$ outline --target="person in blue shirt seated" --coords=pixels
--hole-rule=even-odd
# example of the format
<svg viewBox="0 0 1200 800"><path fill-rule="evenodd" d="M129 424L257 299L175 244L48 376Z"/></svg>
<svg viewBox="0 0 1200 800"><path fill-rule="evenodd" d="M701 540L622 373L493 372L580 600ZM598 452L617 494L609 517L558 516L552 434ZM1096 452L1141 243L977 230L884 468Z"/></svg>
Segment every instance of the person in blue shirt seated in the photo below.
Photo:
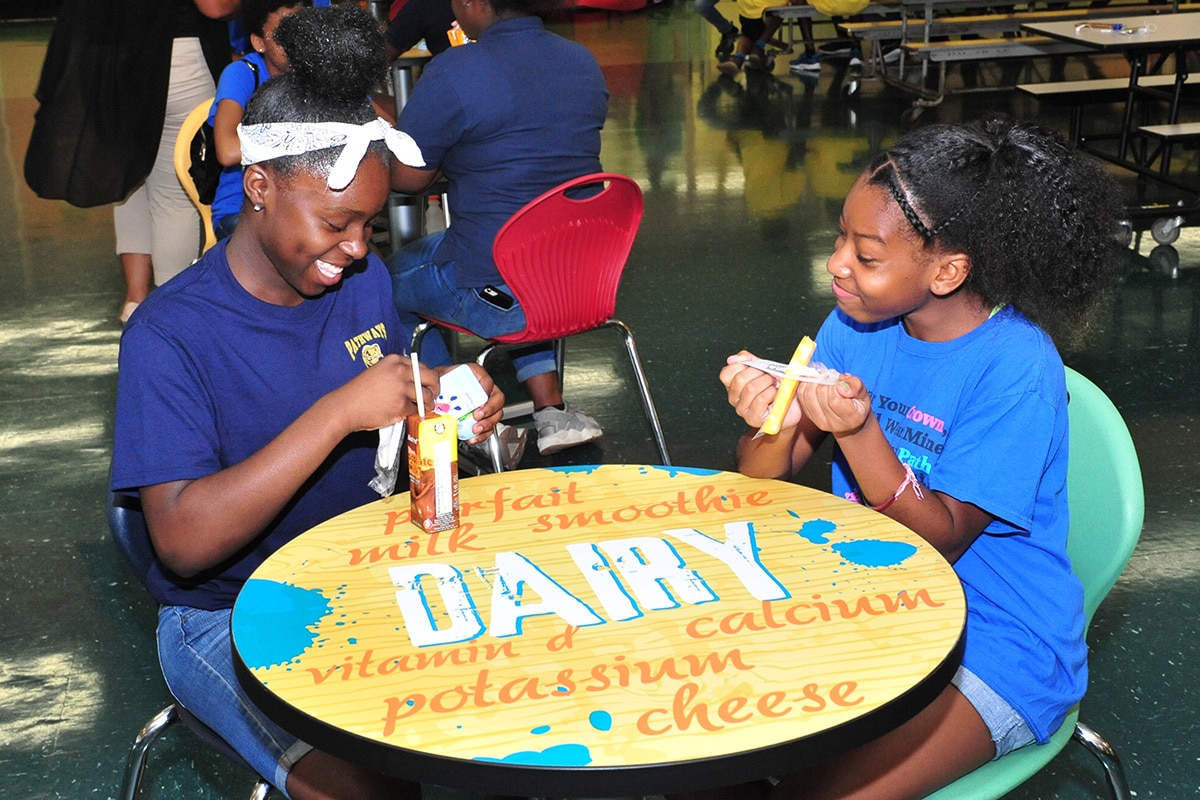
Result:
<svg viewBox="0 0 1200 800"><path fill-rule="evenodd" d="M208 120L212 127L218 160L223 167L211 207L214 231L218 240L228 237L236 226L243 205L241 153L237 132L247 102L258 86L288 69L287 53L275 38L276 27L283 18L299 10L302 0L242 0L241 20L252 50L222 70Z"/></svg>
<svg viewBox="0 0 1200 800"><path fill-rule="evenodd" d="M454 323L485 338L525 329L525 313L501 279L492 257L493 240L504 223L528 202L568 180L600 170L600 131L606 118L608 93L598 63L584 46L548 32L532 12L539 0L452 0L456 19L472 43L446 50L428 63L396 125L420 146L425 167L394 164L392 189L413 195L426 191L440 174L447 178L451 227L411 243L387 258L397 309ZM518 376L533 399L538 449L545 455L601 438L602 430L594 418L564 401L551 343L511 351Z"/></svg>
<svg viewBox="0 0 1200 800"><path fill-rule="evenodd" d="M243 583L273 551L315 525L379 497L371 487L380 429L416 412L418 392L431 409L445 365L421 369L419 386L406 351L414 321L401 319L393 305L387 269L368 249L371 226L389 194L390 161L401 156L415 161L415 146L374 114L366 94L386 71L380 32L368 13L349 3L332 9L305 9L281 23L317 31L326 45L292 55L293 72L265 84L249 102L240 130L248 207L234 233L138 307L121 338L111 489L139 494L155 557L146 585L159 604L158 647L164 678L179 702L224 739L258 773L291 798L419 798L418 786L370 772L311 746L275 723L240 689L230 639L230 611ZM504 397L481 367L471 365L489 398L475 413L475 442L490 436L502 413Z"/></svg>
<svg viewBox="0 0 1200 800"><path fill-rule="evenodd" d="M825 439L833 438L833 493L876 509L916 532L952 562L968 599L964 656L954 681L919 714L892 731L838 758L785 776L775 787L755 783L715 794L775 800L921 797L1020 747L1046 742L1084 693L1087 677L1082 587L1066 555L1068 420L1064 365L1048 332L1077 337L1116 273L1119 261L1120 193L1100 164L1044 129L997 118L973 125L936 125L916 130L871 161L846 198L828 270L836 307L817 334L816 359L842 373L836 385L801 384L777 435L756 435L778 393L774 378L744 364L749 353L734 354L720 374L731 404L751 428L736 448L740 472L757 477L791 478Z"/></svg>

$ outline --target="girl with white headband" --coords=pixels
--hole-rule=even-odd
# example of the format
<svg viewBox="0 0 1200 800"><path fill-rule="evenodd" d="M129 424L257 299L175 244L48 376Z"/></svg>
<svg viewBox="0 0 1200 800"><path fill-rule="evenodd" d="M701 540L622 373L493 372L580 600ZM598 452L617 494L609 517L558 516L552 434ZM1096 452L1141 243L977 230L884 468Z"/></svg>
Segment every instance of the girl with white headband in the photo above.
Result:
<svg viewBox="0 0 1200 800"><path fill-rule="evenodd" d="M320 38L320 45L288 50L294 71L265 84L248 103L242 129L247 207L234 234L140 306L124 333L121 350L112 489L139 493L157 559L146 584L160 605L158 644L164 676L177 700L215 731L276 788L295 798L417 798L418 786L371 773L310 746L273 723L238 687L230 645L230 609L244 581L266 557L307 528L378 497L371 488L379 429L415 412L418 390L430 408L438 392L439 369L422 370L418 386L405 350L412 329L403 327L393 305L387 268L366 249L373 220L387 199L391 159L416 157L393 130L376 120L366 95L385 68L382 37L369 15L350 4L332 9L305 9L281 22L278 37ZM477 441L488 436L500 417L504 397L481 368L475 371L491 397L476 414Z"/></svg>

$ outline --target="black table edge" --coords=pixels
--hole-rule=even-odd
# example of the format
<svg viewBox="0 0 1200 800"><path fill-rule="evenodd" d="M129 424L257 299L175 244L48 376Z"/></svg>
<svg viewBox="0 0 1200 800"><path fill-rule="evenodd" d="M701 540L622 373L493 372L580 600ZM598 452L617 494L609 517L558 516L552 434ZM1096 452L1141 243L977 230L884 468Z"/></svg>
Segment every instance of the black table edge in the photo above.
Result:
<svg viewBox="0 0 1200 800"><path fill-rule="evenodd" d="M851 750L903 724L932 702L949 684L961 662L965 639L965 629L946 658L922 681L881 708L843 724L797 740L723 756L661 764L601 767L556 767L471 760L432 755L390 745L343 731L300 711L271 693L234 652L235 669L240 683L254 703L275 722L318 749L377 771L420 783L499 794L532 797L627 797L688 791L729 785L790 772Z"/></svg>

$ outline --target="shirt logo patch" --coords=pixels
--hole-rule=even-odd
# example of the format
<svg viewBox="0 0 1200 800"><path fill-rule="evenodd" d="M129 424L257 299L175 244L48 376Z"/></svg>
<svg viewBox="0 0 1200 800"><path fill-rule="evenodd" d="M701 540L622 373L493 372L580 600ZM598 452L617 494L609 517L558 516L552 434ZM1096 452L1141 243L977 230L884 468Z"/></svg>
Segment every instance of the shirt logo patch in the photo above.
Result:
<svg viewBox="0 0 1200 800"><path fill-rule="evenodd" d="M381 347L377 344L372 343L365 346L361 349L361 353L364 365L369 368L382 360L383 356Z"/></svg>
<svg viewBox="0 0 1200 800"><path fill-rule="evenodd" d="M344 344L351 358L356 360L361 353L365 365L369 367L381 360L382 356L381 346L374 342L378 340L387 340L387 334L386 325L381 322L345 341ZM367 352L373 348L373 352Z"/></svg>

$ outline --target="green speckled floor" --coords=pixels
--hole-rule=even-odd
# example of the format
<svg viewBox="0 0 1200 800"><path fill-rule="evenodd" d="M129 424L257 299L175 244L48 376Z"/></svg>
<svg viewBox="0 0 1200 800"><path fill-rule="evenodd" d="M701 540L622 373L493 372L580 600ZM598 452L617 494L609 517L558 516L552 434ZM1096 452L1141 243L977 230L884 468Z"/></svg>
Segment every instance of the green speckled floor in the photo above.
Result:
<svg viewBox="0 0 1200 800"><path fill-rule="evenodd" d="M909 98L868 81L853 100L842 97L842 72L827 64L816 79L790 76L781 60L773 78L719 80L711 57L714 35L684 2L650 12L576 17L558 29L592 47L605 68L613 98L604 138L604 166L637 178L646 193L646 214L620 295L619 314L637 334L676 464L728 469L739 423L727 408L715 375L726 354L743 347L785 360L800 335L813 332L831 304L823 269L842 195L867 155L911 124L969 118L997 108L1065 129L1066 117L1008 92L956 95L914 117ZM38 200L23 184L21 166L36 104L31 97L48 32L47 26L0 24L0 483L0 795L6 798L115 798L129 742L140 725L167 700L154 659L152 602L130 578L108 541L102 506L110 445L121 290L109 212ZM1136 798L1185 798L1200 795L1197 589L1200 585L1200 357L1200 228L1186 229L1172 251L1139 236L1118 296L1082 349L1065 357L1109 393L1130 424L1146 476L1146 528L1133 561L1091 626L1092 682L1082 716L1110 739L1124 758ZM614 337L595 332L569 345L567 392L599 418L609 434L602 444L569 455L573 461L653 461L654 453ZM250 782L178 731L155 749L147 776L148 797L244 798ZM1044 773L1011 795L1016 798L1090 798L1103 796L1098 769L1080 749L1071 746ZM1122 74L1123 63L1067 59L1065 75ZM1175 164L1193 170L1194 152L1182 152ZM1050 64L1019 67L1045 78ZM826 479L819 467L804 477L819 486Z"/></svg>

